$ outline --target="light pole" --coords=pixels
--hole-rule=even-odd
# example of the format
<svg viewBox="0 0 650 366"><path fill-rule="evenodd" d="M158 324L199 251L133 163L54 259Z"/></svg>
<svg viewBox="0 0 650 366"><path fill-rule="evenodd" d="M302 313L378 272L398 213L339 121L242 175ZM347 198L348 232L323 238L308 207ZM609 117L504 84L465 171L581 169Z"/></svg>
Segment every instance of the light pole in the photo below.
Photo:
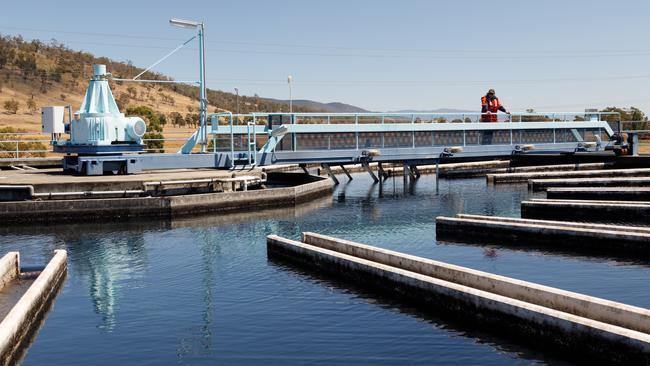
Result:
<svg viewBox="0 0 650 366"><path fill-rule="evenodd" d="M234 90L236 94L236 114L238 114L240 113L239 108L239 90L236 86L234 89Z"/></svg>
<svg viewBox="0 0 650 366"><path fill-rule="evenodd" d="M200 86L199 107L200 126L199 131L200 152L206 152L207 140L207 131L206 127L207 109L206 89L205 76L205 53L204 30L204 23L195 21L172 18L169 22L171 25L183 28L194 29L198 29L198 33L197 35L199 43L199 68L200 78L199 82Z"/></svg>
<svg viewBox="0 0 650 366"><path fill-rule="evenodd" d="M293 78L290 74L287 78L287 80L289 88L289 95L290 113L294 113L292 111L292 89L291 89Z"/></svg>

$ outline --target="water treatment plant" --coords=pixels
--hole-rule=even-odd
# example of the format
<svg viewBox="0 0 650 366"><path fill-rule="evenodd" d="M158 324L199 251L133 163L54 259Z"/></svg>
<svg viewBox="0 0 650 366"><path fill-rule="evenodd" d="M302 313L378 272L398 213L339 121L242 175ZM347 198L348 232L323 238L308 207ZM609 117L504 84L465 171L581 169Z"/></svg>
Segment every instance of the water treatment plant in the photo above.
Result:
<svg viewBox="0 0 650 366"><path fill-rule="evenodd" d="M174 18L169 23L189 30L195 35L151 65L128 76L109 59L86 66L81 103L47 103L34 118L49 141L41 157L12 131L11 155L0 159L0 360L7 365L76 364L391 365L458 364L465 365L596 364L647 365L650 359L650 156L645 154L650 131L623 119L622 111L586 108L570 111L507 111L489 89L478 111L294 111L291 96L288 110L256 110L249 106L240 113L238 88L235 109L209 108L205 23ZM146 85L149 92L164 94L163 85L190 85L197 94L187 110L196 114L196 125L182 138L172 138L147 115L122 105L126 85ZM150 73L153 68L190 43L198 48L199 80L174 80ZM157 142L173 143L173 150L163 148ZM295 78L287 78L290 93Z"/></svg>

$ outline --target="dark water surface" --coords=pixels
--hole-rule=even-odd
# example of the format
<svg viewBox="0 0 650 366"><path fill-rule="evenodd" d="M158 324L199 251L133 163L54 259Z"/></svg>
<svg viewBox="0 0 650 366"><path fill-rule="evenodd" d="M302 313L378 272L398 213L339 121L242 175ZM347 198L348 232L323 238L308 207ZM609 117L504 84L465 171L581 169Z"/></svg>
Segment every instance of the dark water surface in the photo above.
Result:
<svg viewBox="0 0 650 366"><path fill-rule="evenodd" d="M265 236L272 233L297 239L301 231L313 231L601 297L650 308L650 268L649 264L495 247L495 252L479 246L435 243L435 216L462 212L519 217L519 202L529 196L525 186L486 186L484 179L442 181L440 195L435 195L433 177L422 176L410 194L404 194L400 179L387 181L380 196L379 185L373 185L365 174L357 174L352 182L341 184L333 196L300 207L239 215L216 215L171 222L160 221L2 228L1 251L20 250L23 264L43 264L57 247L69 250L69 274L62 290L24 361L25 365L59 364L64 365L260 364L295 365L363 364L384 365L411 364L488 365L554 363L562 361L492 335L458 326L367 291L267 261Z"/></svg>

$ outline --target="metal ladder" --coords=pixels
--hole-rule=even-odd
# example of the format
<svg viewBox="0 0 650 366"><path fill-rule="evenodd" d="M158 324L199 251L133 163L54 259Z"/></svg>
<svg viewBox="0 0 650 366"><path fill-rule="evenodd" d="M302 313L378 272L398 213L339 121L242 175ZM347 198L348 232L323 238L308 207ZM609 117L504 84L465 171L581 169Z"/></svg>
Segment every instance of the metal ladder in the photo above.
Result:
<svg viewBox="0 0 650 366"><path fill-rule="evenodd" d="M256 154L257 148L256 137L255 120L247 122L247 147L248 165L252 167L257 164L256 159Z"/></svg>

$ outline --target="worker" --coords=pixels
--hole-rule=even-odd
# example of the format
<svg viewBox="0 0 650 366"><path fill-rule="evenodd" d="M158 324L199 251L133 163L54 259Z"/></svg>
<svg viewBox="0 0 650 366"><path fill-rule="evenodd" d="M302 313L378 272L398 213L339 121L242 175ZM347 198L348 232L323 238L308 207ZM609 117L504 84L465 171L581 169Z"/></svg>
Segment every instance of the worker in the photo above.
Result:
<svg viewBox="0 0 650 366"><path fill-rule="evenodd" d="M495 94L495 90L490 88L486 95L481 98L482 105L481 116L481 122L496 122L498 121L496 112L500 111L510 114L501 104L499 98Z"/></svg>

